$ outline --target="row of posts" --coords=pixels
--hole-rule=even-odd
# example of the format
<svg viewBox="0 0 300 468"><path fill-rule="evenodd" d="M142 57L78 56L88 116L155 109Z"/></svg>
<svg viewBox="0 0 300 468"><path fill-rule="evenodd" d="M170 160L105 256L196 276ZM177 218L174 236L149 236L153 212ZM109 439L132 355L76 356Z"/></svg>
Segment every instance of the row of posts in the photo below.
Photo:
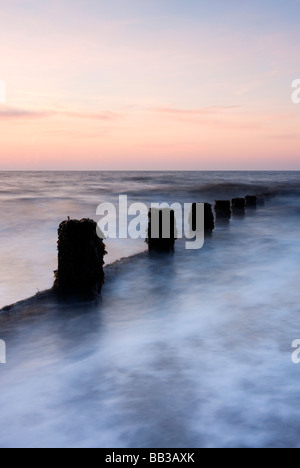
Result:
<svg viewBox="0 0 300 468"><path fill-rule="evenodd" d="M54 290L62 294L71 294L100 295L105 277L103 268L106 251L104 241L97 236L97 225L95 221L88 219L84 219L80 221L68 219L60 224L58 231L58 269L55 274ZM243 216L248 208L252 209L257 206L257 196L247 196L243 198L235 198L230 201L226 200L217 200L214 207L215 217L214 217L212 205L208 203L204 203L204 227L206 235L213 232L215 225L215 219L228 220L234 215ZM147 242L149 251L162 252L170 252L174 250L176 238L176 228L175 213L171 210L171 235L168 239L162 237L162 224L163 210L159 210L160 222L160 230L158 238L151 238L151 222L154 210L149 210L149 217ZM192 230L195 231L196 221L196 203L193 203L191 214L191 222Z"/></svg>

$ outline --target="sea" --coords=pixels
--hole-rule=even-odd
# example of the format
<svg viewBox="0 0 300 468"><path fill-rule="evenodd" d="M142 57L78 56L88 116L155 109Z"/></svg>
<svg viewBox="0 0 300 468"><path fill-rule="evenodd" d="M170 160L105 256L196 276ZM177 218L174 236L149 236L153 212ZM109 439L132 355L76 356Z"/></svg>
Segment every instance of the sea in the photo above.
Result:
<svg viewBox="0 0 300 468"><path fill-rule="evenodd" d="M52 286L57 262L57 229L61 221L71 218L91 218L98 222L97 207L106 201L118 206L119 195L128 195L128 203L190 203L257 195L260 201L256 208L247 209L244 216L233 216L229 222L217 222L213 234L207 237L201 250L186 250L184 239L177 240L174 253L149 255L144 239L107 239L106 278L101 300L90 302L69 302L51 298L14 307L9 315L0 312L0 339L6 343L6 364L0 364L0 447L78 447L129 448L300 447L300 366L292 358L294 341L300 339L300 172L0 172L1 241L0 246L0 308L30 297Z"/></svg>

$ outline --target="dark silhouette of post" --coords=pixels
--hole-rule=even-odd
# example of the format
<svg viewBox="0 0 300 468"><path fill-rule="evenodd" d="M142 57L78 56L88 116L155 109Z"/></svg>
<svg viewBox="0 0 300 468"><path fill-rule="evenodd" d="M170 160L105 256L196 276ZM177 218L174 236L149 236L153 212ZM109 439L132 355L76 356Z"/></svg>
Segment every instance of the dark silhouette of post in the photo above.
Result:
<svg viewBox="0 0 300 468"><path fill-rule="evenodd" d="M246 202L245 198L236 198L232 199L232 210L233 214L237 215L241 215L240 216L245 214Z"/></svg>
<svg viewBox="0 0 300 468"><path fill-rule="evenodd" d="M231 217L231 205L230 201L220 200L216 200L215 203L215 210L216 216L218 219L229 220Z"/></svg>
<svg viewBox="0 0 300 468"><path fill-rule="evenodd" d="M54 289L62 293L94 295L100 294L104 281L104 273L103 268L106 251L104 241L97 236L97 223L91 219L73 220L68 219L60 224L58 231L58 269L55 273Z"/></svg>
<svg viewBox="0 0 300 468"><path fill-rule="evenodd" d="M211 204L207 203L204 203L204 229L206 234L212 233L215 227L215 224L213 212ZM198 204L194 203L192 205L192 209L190 214L189 221L190 227L193 232L195 232L197 228L197 224L196 215L197 210L196 209L197 205Z"/></svg>
<svg viewBox="0 0 300 468"><path fill-rule="evenodd" d="M246 203L246 207L249 208L256 208L257 206L257 196L251 196L249 195L245 197Z"/></svg>
<svg viewBox="0 0 300 468"><path fill-rule="evenodd" d="M149 251L164 252L170 252L174 251L175 244L177 232L175 214L174 210L167 208L158 209L156 208L150 208L148 216L149 220L148 225L148 235L146 241L148 245Z"/></svg>

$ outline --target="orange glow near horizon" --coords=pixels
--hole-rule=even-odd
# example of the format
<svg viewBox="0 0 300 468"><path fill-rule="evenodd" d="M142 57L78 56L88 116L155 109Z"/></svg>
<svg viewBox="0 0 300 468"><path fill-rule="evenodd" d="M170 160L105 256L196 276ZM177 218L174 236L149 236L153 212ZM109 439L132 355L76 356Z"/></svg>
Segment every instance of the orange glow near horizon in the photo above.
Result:
<svg viewBox="0 0 300 468"><path fill-rule="evenodd" d="M221 170L274 169L300 170L300 105L293 105L291 84L296 77L298 54L295 42L296 27L283 32L274 21L274 31L257 30L255 22L244 32L242 27L232 30L231 20L215 19L211 24L194 18L169 14L166 25L156 16L148 18L144 10L135 16L120 18L103 18L102 13L97 16L97 6L90 0L92 11L83 13L83 1L76 0L72 14L69 6L64 6L58 1L47 1L35 12L29 5L37 5L36 0L23 3L15 0L3 10L3 36L7 39L0 44L2 66L0 75L7 87L6 104L0 103L0 170L102 170L117 169ZM49 14L54 18L55 28L50 25ZM236 12L231 19L236 22Z"/></svg>

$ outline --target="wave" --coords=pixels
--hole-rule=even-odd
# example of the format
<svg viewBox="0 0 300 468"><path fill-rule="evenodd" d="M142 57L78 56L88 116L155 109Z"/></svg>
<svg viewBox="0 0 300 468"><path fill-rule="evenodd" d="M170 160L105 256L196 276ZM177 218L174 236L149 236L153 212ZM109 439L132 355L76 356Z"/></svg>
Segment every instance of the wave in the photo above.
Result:
<svg viewBox="0 0 300 468"><path fill-rule="evenodd" d="M7 305L0 309L0 318L13 314L13 315L18 314L18 316L26 314L39 313L41 312L40 308L35 310L35 306L42 306L54 300L60 302L66 302L70 305L74 302L78 303L78 297L74 298L70 297L66 300L56 294L56 293L52 288L47 290L39 292L35 295L29 298L21 300L13 304ZM146 257L148 251L134 254L119 259L110 264L104 265L105 281L107 283L114 279L121 270L122 269L130 264L133 264L136 259ZM100 297L92 300L81 299L83 303L94 303L101 299L101 295Z"/></svg>

